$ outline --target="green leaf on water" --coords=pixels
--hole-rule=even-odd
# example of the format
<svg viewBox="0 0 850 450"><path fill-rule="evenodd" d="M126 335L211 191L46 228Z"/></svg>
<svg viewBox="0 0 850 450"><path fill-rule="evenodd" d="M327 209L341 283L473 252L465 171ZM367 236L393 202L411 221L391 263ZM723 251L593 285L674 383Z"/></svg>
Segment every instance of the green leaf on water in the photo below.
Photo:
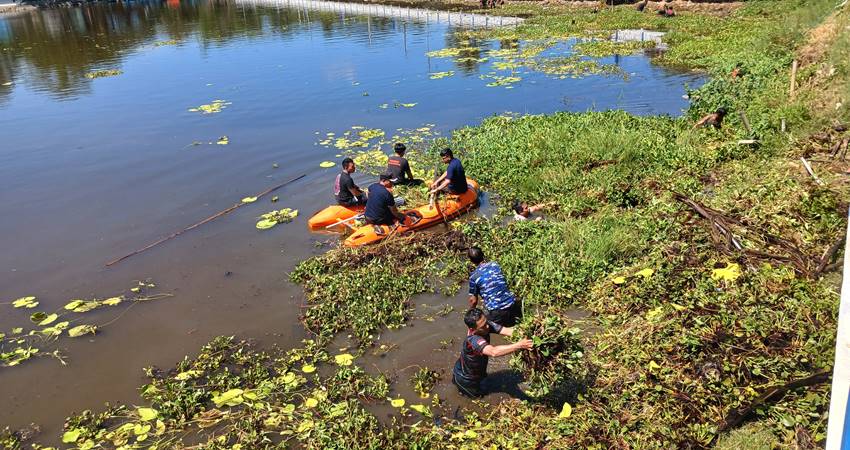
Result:
<svg viewBox="0 0 850 450"><path fill-rule="evenodd" d="M120 297L114 297L103 300L101 303L108 306L114 306L119 304L123 301L123 297L118 296Z"/></svg>
<svg viewBox="0 0 850 450"><path fill-rule="evenodd" d="M320 162L320 167L325 168L329 168L335 166L336 163L331 161L325 161L321 163Z"/></svg>
<svg viewBox="0 0 850 450"><path fill-rule="evenodd" d="M26 296L28 297L23 297L16 300L11 303L14 308L25 308L30 309L38 306L39 302L35 300L37 298L33 296Z"/></svg>
<svg viewBox="0 0 850 450"><path fill-rule="evenodd" d="M95 334L97 329L96 325L87 324L83 325L79 325L68 330L68 335L71 337L78 337L82 336L86 334Z"/></svg>
<svg viewBox="0 0 850 450"><path fill-rule="evenodd" d="M156 419L158 415L158 411L153 408L146 408L142 407L137 409L139 416L142 421L150 421Z"/></svg>
<svg viewBox="0 0 850 450"><path fill-rule="evenodd" d="M242 198L241 201L243 203L252 203L256 201L257 199L257 197L244 197L246 198Z"/></svg>
<svg viewBox="0 0 850 450"><path fill-rule="evenodd" d="M229 140L228 136L222 136L217 140L216 144L221 145L227 145L229 144Z"/></svg>
<svg viewBox="0 0 850 450"><path fill-rule="evenodd" d="M64 306L64 309L69 310L73 310L78 307L84 303L84 301L79 299L75 299L70 302Z"/></svg>
<svg viewBox="0 0 850 450"><path fill-rule="evenodd" d="M275 220L266 219L262 219L256 223L256 228L262 230L270 229L271 228L275 226L278 222Z"/></svg>
<svg viewBox="0 0 850 450"><path fill-rule="evenodd" d="M242 396L244 392L242 389L231 389L221 394L213 396L212 400L218 408L223 405L232 406L236 406L244 402L244 400Z"/></svg>
<svg viewBox="0 0 850 450"><path fill-rule="evenodd" d="M63 433L62 440L63 443L72 443L76 442L79 438L81 434L81 429L73 429Z"/></svg>
<svg viewBox="0 0 850 450"><path fill-rule="evenodd" d="M38 311L32 314L31 314L30 318L31 322L36 323L38 323L47 318L47 313Z"/></svg>
<svg viewBox="0 0 850 450"><path fill-rule="evenodd" d="M176 380L181 381L185 381L196 377L200 375L202 372L198 370L189 370L182 372L178 373L175 377Z"/></svg>
<svg viewBox="0 0 850 450"><path fill-rule="evenodd" d="M53 313L49 315L48 315L39 322L38 323L39 326L44 326L48 325L52 323L59 318L58 314Z"/></svg>

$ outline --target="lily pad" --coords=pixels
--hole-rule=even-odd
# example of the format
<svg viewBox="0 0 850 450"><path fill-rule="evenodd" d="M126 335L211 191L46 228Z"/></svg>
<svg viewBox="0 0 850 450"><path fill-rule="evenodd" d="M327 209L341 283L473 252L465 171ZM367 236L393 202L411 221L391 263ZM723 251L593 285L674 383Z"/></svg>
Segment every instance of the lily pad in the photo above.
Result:
<svg viewBox="0 0 850 450"><path fill-rule="evenodd" d="M353 364L354 357L350 354L346 353L344 353L335 356L335 363L341 366L349 366Z"/></svg>
<svg viewBox="0 0 850 450"><path fill-rule="evenodd" d="M320 163L320 167L325 168L335 167L336 163L331 161L325 161Z"/></svg>
<svg viewBox="0 0 850 450"><path fill-rule="evenodd" d="M35 308L39 303L34 296L26 296L28 297L23 297L13 301L11 305L15 308L26 308L28 309Z"/></svg>
<svg viewBox="0 0 850 450"><path fill-rule="evenodd" d="M256 201L257 201L257 197L244 197L246 198L242 198L241 201L243 203L252 203Z"/></svg>
<svg viewBox="0 0 850 450"><path fill-rule="evenodd" d="M87 324L83 325L79 325L68 330L68 335L71 337L78 337L82 336L86 334L95 334L97 329L96 325Z"/></svg>

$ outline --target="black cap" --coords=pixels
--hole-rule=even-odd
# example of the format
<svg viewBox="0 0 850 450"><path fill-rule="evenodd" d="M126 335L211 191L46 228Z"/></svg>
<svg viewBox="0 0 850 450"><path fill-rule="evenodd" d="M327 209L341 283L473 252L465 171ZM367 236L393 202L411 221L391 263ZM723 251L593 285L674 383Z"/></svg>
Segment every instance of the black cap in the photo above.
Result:
<svg viewBox="0 0 850 450"><path fill-rule="evenodd" d="M388 172L384 172L379 175L379 180L382 181L391 181L393 177L393 175Z"/></svg>

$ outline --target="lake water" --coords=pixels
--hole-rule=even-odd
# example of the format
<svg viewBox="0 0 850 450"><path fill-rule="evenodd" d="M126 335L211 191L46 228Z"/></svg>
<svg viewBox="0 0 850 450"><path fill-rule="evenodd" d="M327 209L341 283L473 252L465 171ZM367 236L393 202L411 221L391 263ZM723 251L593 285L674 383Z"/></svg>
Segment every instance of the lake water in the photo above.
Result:
<svg viewBox="0 0 850 450"><path fill-rule="evenodd" d="M481 50L466 60L426 56L428 52L461 45L447 23L319 11L305 7L261 6L236 2L98 3L93 5L42 10L0 20L0 303L33 294L42 303L37 310L54 311L73 298L108 297L125 291L136 280L150 278L175 297L137 305L93 336L45 344L45 350L60 349L67 358L67 367L49 356L0 370L0 424L18 427L35 421L54 437L68 413L114 401L139 402L135 389L143 381L142 366L169 367L216 335L256 338L263 344L292 345L305 335L297 320L302 291L287 281L287 273L302 260L335 244L334 236L310 234L305 225L308 216L331 201L331 182L339 167L319 168L321 161L338 161L339 149L316 145L329 132L340 134L354 125L391 131L427 126L444 133L495 114L622 109L638 114L681 114L686 84L700 85L701 77L656 67L642 54L601 59L621 73L573 78L532 71L517 71L519 81L493 87L496 57L483 61L489 51L526 45L510 41L476 42ZM277 192L280 202L258 201L154 249L108 268L103 264L225 208L268 187L303 174L307 177ZM303 212L294 222L260 232L253 227L259 214L286 206ZM0 332L28 324L31 311L0 304ZM114 320L120 309L89 312L85 320L102 325ZM215 114L188 111L216 100L225 100L224 109ZM569 56L571 41L547 47L546 56ZM97 70L121 70L118 76L86 77ZM363 186L370 178L360 173L357 178ZM229 145L215 144L224 135Z"/></svg>

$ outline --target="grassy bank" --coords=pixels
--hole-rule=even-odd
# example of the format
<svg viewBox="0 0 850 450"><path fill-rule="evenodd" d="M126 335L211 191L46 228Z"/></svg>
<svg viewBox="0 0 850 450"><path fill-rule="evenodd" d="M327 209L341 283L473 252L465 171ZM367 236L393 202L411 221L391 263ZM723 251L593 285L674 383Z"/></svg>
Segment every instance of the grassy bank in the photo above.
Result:
<svg viewBox="0 0 850 450"><path fill-rule="evenodd" d="M501 197L503 209L513 199L558 202L544 222L504 224L486 220L457 224L447 233L415 236L360 250L336 249L301 264L290 276L306 288L305 326L316 335L300 349L264 353L231 339L218 339L168 373L149 370L150 383L141 389L146 408L118 408L70 417L64 437L68 445L83 448L203 443L203 449L241 449L299 445L310 448L731 448L807 447L823 440L829 387L824 383L788 392L782 398L749 408L768 388L830 370L836 325L840 252L830 251L842 238L849 191L840 154L848 133L832 126L848 122L850 12L833 1L752 1L726 18L685 14L667 20L623 6L597 13L554 7L521 7L533 17L518 29L489 32L506 40L595 35L620 28L665 29L671 48L658 63L706 70L713 79L691 95L692 106L683 118L639 117L620 112L562 113L543 116L493 116L479 125L455 131L451 139L470 176ZM433 421L442 414L439 397L412 406L391 398L389 379L367 375L359 365L357 352L333 354L325 346L338 332L351 332L365 349L376 334L409 320L414 294L436 289L435 277L460 285L469 270L462 250L474 242L500 263L531 314L521 326L554 351L546 361L515 361L516 367L529 371L531 388L540 401L506 401L481 414ZM598 334L578 336L563 311L569 305L590 311ZM693 120L722 105L732 111L721 130L692 129ZM382 426L362 405L386 402L397 408L399 419ZM791 60L800 60L795 96L789 96ZM801 168L800 156L813 160L821 185ZM0 442L14 448L20 446L19 434L9 433ZM740 139L756 139L758 144L738 144Z"/></svg>

